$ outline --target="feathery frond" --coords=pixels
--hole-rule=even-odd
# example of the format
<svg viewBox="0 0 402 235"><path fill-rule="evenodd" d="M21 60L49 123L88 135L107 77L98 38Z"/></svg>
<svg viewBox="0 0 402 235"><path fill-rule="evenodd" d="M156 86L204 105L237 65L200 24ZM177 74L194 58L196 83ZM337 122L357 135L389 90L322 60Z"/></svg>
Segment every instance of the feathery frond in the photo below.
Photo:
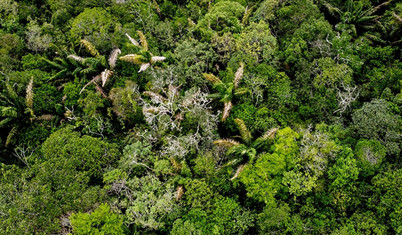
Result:
<svg viewBox="0 0 402 235"><path fill-rule="evenodd" d="M242 78L244 70L244 65L241 61L240 66L237 70L235 74L234 83L234 88L235 90L238 86Z"/></svg>
<svg viewBox="0 0 402 235"><path fill-rule="evenodd" d="M238 118L234 119L234 121L236 124L241 135L243 139L246 143L250 143L252 139L251 133L250 132L244 122L244 121Z"/></svg>
<svg viewBox="0 0 402 235"><path fill-rule="evenodd" d="M93 44L86 40L83 39L80 41L83 46L84 46L91 55L95 57L99 57L100 55L98 51Z"/></svg>
<svg viewBox="0 0 402 235"><path fill-rule="evenodd" d="M122 51L118 48L117 48L113 50L112 51L109 57L108 61L110 68L110 69L114 69L116 65L116 63L118 56L121 52Z"/></svg>

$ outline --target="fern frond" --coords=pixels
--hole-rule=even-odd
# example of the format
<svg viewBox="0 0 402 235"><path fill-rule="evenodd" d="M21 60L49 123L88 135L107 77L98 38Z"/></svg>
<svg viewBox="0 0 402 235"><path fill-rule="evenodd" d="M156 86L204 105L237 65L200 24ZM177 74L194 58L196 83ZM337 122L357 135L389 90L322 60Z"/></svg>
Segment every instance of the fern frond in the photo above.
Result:
<svg viewBox="0 0 402 235"><path fill-rule="evenodd" d="M221 140L216 140L212 143L218 146L223 147L230 148L234 146L240 145L240 143L234 140L230 139L219 139Z"/></svg>
<svg viewBox="0 0 402 235"><path fill-rule="evenodd" d="M222 115L222 119L220 119L224 122L229 116L231 110L233 106L231 101L227 101L229 102L225 102L224 105L224 109Z"/></svg>
<svg viewBox="0 0 402 235"><path fill-rule="evenodd" d="M121 60L133 63L138 65L142 65L145 61L146 63L146 58L144 56L136 54L130 54L123 56L119 58Z"/></svg>
<svg viewBox="0 0 402 235"><path fill-rule="evenodd" d="M100 55L100 54L93 44L86 40L83 39L80 41L81 43L87 50L91 55L95 57L99 57Z"/></svg>
<svg viewBox="0 0 402 235"><path fill-rule="evenodd" d="M248 129L243 120L242 120L238 118L234 119L234 121L237 126L240 133L243 139L246 143L250 143L252 139L251 133Z"/></svg>
<svg viewBox="0 0 402 235"><path fill-rule="evenodd" d="M126 33L125 35L126 35L130 42L134 45L138 47L140 47L140 44L134 39L132 37Z"/></svg>
<svg viewBox="0 0 402 235"><path fill-rule="evenodd" d="M241 61L240 65L235 74L234 83L234 88L235 90L238 86L242 78L244 70L244 65Z"/></svg>
<svg viewBox="0 0 402 235"><path fill-rule="evenodd" d="M145 63L141 65L139 70L138 73L140 73L144 71L150 67L152 65L149 63Z"/></svg>
<svg viewBox="0 0 402 235"><path fill-rule="evenodd" d="M112 69L115 67L118 56L121 52L122 51L118 48L117 48L113 50L112 51L109 57L108 62L111 70Z"/></svg>
<svg viewBox="0 0 402 235"><path fill-rule="evenodd" d="M222 81L214 75L212 74L203 73L202 75L209 81L214 85L222 83Z"/></svg>
<svg viewBox="0 0 402 235"><path fill-rule="evenodd" d="M142 31L137 31L137 33L140 38L141 46L143 50L148 51L148 44L145 36Z"/></svg>

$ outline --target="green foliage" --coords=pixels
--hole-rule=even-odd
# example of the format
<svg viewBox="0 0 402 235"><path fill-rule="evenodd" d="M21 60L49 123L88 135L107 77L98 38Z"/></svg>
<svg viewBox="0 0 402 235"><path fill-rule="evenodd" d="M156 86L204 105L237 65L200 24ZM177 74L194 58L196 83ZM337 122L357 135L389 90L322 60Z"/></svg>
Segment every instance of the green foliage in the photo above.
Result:
<svg viewBox="0 0 402 235"><path fill-rule="evenodd" d="M81 39L85 39L93 43L96 48L101 48L101 51L104 52L109 49L111 46L109 41L115 39L110 37L111 33L116 32L117 30L115 21L114 17L107 12L103 9L99 8L94 8L90 9L88 8L76 17L72 23L71 30L70 29L71 40L76 43L80 41Z"/></svg>
<svg viewBox="0 0 402 235"><path fill-rule="evenodd" d="M216 32L220 35L226 32L238 33L241 29L241 18L243 15L245 8L240 4L236 2L232 1L220 1L213 5L205 15L198 23L196 27L197 32L204 38L208 41Z"/></svg>
<svg viewBox="0 0 402 235"><path fill-rule="evenodd" d="M72 225L74 234L114 234L116 235L125 233L124 232L123 218L120 215L110 212L110 208L108 204L101 204L98 208L89 214L85 213L76 213L78 214L73 213L70 217L71 225Z"/></svg>

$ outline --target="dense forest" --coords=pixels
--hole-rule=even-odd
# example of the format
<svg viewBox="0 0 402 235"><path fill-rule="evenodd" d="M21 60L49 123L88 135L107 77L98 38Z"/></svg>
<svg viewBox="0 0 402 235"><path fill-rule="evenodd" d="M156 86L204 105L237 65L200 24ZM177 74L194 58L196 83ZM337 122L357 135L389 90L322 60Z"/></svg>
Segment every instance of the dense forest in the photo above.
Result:
<svg viewBox="0 0 402 235"><path fill-rule="evenodd" d="M402 234L402 53L402 3L394 0L122 0L0 0L0 234L346 234Z"/></svg>

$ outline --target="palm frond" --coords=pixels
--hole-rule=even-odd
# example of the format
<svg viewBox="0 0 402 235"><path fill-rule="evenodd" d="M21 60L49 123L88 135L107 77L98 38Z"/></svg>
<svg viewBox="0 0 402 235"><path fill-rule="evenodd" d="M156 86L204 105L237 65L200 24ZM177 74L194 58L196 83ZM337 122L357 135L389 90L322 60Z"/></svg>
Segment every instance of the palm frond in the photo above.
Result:
<svg viewBox="0 0 402 235"><path fill-rule="evenodd" d="M238 86L242 78L244 70L244 65L241 61L240 65L235 74L234 83L234 88L235 90Z"/></svg>
<svg viewBox="0 0 402 235"><path fill-rule="evenodd" d="M108 97L108 96L105 90L97 83L95 83L95 90L101 94L102 96L103 97L107 99Z"/></svg>
<svg viewBox="0 0 402 235"><path fill-rule="evenodd" d="M121 60L133 63L138 65L142 65L145 61L146 63L146 58L144 56L136 54L130 54L123 56L119 58Z"/></svg>
<svg viewBox="0 0 402 235"><path fill-rule="evenodd" d="M218 146L223 147L230 148L234 146L240 145L240 143L234 140L230 139L219 139L221 140L216 140L212 143Z"/></svg>
<svg viewBox="0 0 402 235"><path fill-rule="evenodd" d="M11 144L14 144L15 136L18 132L18 126L14 126L9 133L6 140L5 146L7 147Z"/></svg>
<svg viewBox="0 0 402 235"><path fill-rule="evenodd" d="M176 201L179 201L184 193L184 189L183 186L177 186L176 193Z"/></svg>
<svg viewBox="0 0 402 235"><path fill-rule="evenodd" d="M0 115L1 117L5 117L16 118L18 115L17 109L14 107L8 107L0 106Z"/></svg>
<svg viewBox="0 0 402 235"><path fill-rule="evenodd" d="M56 68L60 69L64 69L66 67L64 66L59 64L53 61L49 60L45 58L41 58L42 61L44 61L50 65Z"/></svg>
<svg viewBox="0 0 402 235"><path fill-rule="evenodd" d="M96 76L90 81L81 89L80 94L86 89L86 87L92 84L95 84L99 82L100 80L101 82L101 75L98 75Z"/></svg>
<svg viewBox="0 0 402 235"><path fill-rule="evenodd" d="M31 79L26 89L26 105L30 112L31 116L34 116L33 109L33 95L34 97L33 88L33 82L34 80L32 76Z"/></svg>
<svg viewBox="0 0 402 235"><path fill-rule="evenodd" d="M91 55L95 57L99 57L100 55L100 54L93 44L86 40L83 39L80 41L81 43L87 50Z"/></svg>
<svg viewBox="0 0 402 235"><path fill-rule="evenodd" d="M141 45L134 39L129 35L127 33L125 34L132 44L138 47Z"/></svg>
<svg viewBox="0 0 402 235"><path fill-rule="evenodd" d="M81 57L76 55L68 55L67 58L68 58L81 63L84 61L84 58Z"/></svg>
<svg viewBox="0 0 402 235"><path fill-rule="evenodd" d="M140 72L144 71L150 67L152 65L149 63L145 63L141 65L139 70L138 73L142 73Z"/></svg>
<svg viewBox="0 0 402 235"><path fill-rule="evenodd" d="M9 97L13 100L19 99L18 98L19 96L18 95L12 86L8 81L6 84L6 86L7 92Z"/></svg>
<svg viewBox="0 0 402 235"><path fill-rule="evenodd" d="M237 178L244 169L244 167L248 164L241 164L243 165L239 165L234 176L231 178L229 179L232 181Z"/></svg>
<svg viewBox="0 0 402 235"><path fill-rule="evenodd" d="M113 71L106 69L101 73L102 87L104 87L108 81L113 75L114 74Z"/></svg>
<svg viewBox="0 0 402 235"><path fill-rule="evenodd" d="M261 137L264 139L274 139L275 137L276 132L280 129L278 128L273 128L269 130Z"/></svg>
<svg viewBox="0 0 402 235"><path fill-rule="evenodd" d="M246 143L250 143L252 139L251 133L248 129L243 120L242 120L238 118L234 119L234 121L237 126L240 133L243 139Z"/></svg>
<svg viewBox="0 0 402 235"><path fill-rule="evenodd" d="M148 51L148 44L145 36L142 31L137 31L137 33L140 38L141 46L143 50Z"/></svg>
<svg viewBox="0 0 402 235"><path fill-rule="evenodd" d="M155 64L154 63L163 61L167 58L166 57L160 56L152 56L151 59L151 64Z"/></svg>
<svg viewBox="0 0 402 235"><path fill-rule="evenodd" d="M121 52L122 51L118 48L117 48L113 50L112 51L109 57L108 62L111 70L112 69L115 67L118 56Z"/></svg>
<svg viewBox="0 0 402 235"><path fill-rule="evenodd" d="M220 119L224 122L229 116L231 110L233 106L231 101L227 101L229 102L225 102L224 105L224 109L222 115L222 119Z"/></svg>
<svg viewBox="0 0 402 235"><path fill-rule="evenodd" d="M246 88L239 88L235 90L234 93L235 96L239 96L246 95L244 94L250 93L250 89Z"/></svg>
<svg viewBox="0 0 402 235"><path fill-rule="evenodd" d="M0 128L2 128L6 126L14 120L15 119L11 117L7 117L9 118L6 118L0 121Z"/></svg>
<svg viewBox="0 0 402 235"><path fill-rule="evenodd" d="M222 81L214 75L212 74L203 73L202 75L209 81L214 85L216 85L222 83Z"/></svg>

